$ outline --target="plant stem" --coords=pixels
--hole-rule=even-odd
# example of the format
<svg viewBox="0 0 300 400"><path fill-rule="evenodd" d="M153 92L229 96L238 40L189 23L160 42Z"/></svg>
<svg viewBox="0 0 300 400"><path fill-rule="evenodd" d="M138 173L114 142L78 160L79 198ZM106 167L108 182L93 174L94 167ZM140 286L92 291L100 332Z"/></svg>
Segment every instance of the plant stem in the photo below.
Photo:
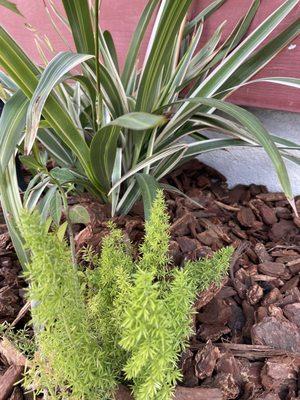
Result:
<svg viewBox="0 0 300 400"><path fill-rule="evenodd" d="M60 192L62 198L63 204L63 208L65 213L66 219L68 226L68 232L70 244L71 253L72 261L74 268L77 269L77 263L75 247L74 233L72 227L72 223L69 216L69 209L67 199L67 197L62 187L58 184L58 188Z"/></svg>
<svg viewBox="0 0 300 400"><path fill-rule="evenodd" d="M76 269L77 271L77 263L75 246L74 233L72 227L72 223L69 216L69 209L68 204L67 197L64 190L59 181L52 176L51 172L46 169L48 168L45 168L45 172L55 184L56 184L61 195L62 200L63 204L63 209L65 214L68 227L68 233L70 245L72 261L75 270Z"/></svg>

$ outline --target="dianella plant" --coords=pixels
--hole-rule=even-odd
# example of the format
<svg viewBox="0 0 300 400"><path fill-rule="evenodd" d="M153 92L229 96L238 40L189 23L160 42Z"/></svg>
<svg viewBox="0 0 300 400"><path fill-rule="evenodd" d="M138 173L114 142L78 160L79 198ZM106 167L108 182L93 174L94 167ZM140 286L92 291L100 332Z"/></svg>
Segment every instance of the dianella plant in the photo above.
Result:
<svg viewBox="0 0 300 400"><path fill-rule="evenodd" d="M60 24L66 25L72 34L76 50L59 53L43 67L36 66L3 27L0 27L0 95L6 104L0 122L0 172L2 205L15 246L22 261L26 258L16 224L22 206L31 209L38 205L43 219L51 213L59 220L63 204L62 193L87 190L104 202L111 203L112 214L128 212L142 194L146 215L162 178L180 164L201 153L236 146L250 146L264 149L276 171L284 193L293 206L293 194L284 160L299 163L299 159L288 150L300 150L300 145L268 133L257 118L249 112L225 100L228 96L242 86L259 81L252 77L269 62L300 33L299 17L270 39L270 35L295 8L300 0L286 0L253 31L248 33L249 27L260 7L260 0L254 0L246 13L237 23L230 35L224 40L222 36L225 20L205 43L201 38L207 17L224 4L225 0L216 0L190 20L189 10L193 0L148 0L132 38L124 65L120 67L112 35L107 31L101 31L101 9L99 0L61 0L64 12L60 14L52 0L45 0L44 3L55 29L60 32ZM21 200L16 177L15 157L18 151L22 163L34 174L28 188ZM265 77L262 81L300 88L300 79L280 77ZM145 57L140 55L140 48L149 27L152 27ZM208 129L225 134L214 139L206 134ZM0 3L14 11L19 12L15 5L6 0Z"/></svg>

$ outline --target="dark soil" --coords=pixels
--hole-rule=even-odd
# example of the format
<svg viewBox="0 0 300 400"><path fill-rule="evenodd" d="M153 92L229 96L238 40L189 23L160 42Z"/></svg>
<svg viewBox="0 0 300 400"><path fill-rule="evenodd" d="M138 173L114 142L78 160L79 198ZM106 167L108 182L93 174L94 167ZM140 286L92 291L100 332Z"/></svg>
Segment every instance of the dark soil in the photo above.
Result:
<svg viewBox="0 0 300 400"><path fill-rule="evenodd" d="M23 297L24 295L24 280L20 278L21 268L19 264L12 245L10 239L4 220L3 216L0 208L0 324L5 322L12 323L15 319L17 315L24 303Z"/></svg>
<svg viewBox="0 0 300 400"><path fill-rule="evenodd" d="M180 386L198 388L188 392L181 387L175 397L193 400L209 399L300 400L300 284L300 220L294 216L291 208L282 193L269 193L264 186L238 186L229 191L224 177L214 170L194 160L168 176L167 183L178 188L194 201L170 192L166 194L171 223L171 239L170 252L176 265L181 265L185 260L203 257L224 246L232 245L237 249L227 278L221 288L212 287L209 291L200 295L196 305L195 335L190 342L190 348L182 355L181 364L184 376ZM12 321L22 305L22 283L17 277L20 271L4 227L0 225L1 232L0 241L0 320ZM91 222L87 227L76 225L76 239L77 251L88 244L99 250L103 236L107 234L106 222L109 218L108 208L85 196L79 200L90 212ZM139 203L129 216L115 217L115 222L137 246L144 236L143 208ZM300 198L295 202L300 212ZM71 204L78 203L78 198L70 200ZM8 399L23 399L22 395ZM3 375L8 363L0 371ZM119 400L127 399L125 394Z"/></svg>

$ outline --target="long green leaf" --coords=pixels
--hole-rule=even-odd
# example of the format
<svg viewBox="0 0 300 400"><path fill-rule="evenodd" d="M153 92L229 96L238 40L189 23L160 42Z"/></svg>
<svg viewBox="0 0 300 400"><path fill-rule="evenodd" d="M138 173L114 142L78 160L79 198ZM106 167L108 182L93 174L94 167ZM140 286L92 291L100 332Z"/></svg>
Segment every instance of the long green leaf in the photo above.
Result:
<svg viewBox="0 0 300 400"><path fill-rule="evenodd" d="M232 74L220 88L218 92L213 96L219 99L225 98L227 96L238 87L249 79L258 71L262 68L271 60L292 40L300 34L300 24L298 19L295 22L251 56ZM193 115L193 106L189 106L188 108L182 106L180 109L174 116L166 127L161 135L160 139L168 137L169 134L173 134L173 132L186 122L189 117ZM232 91L228 89L233 88Z"/></svg>
<svg viewBox="0 0 300 400"><path fill-rule="evenodd" d="M222 95L217 95L218 98L223 98L229 94L241 84L245 82L253 76L269 62L296 37L300 34L300 19L297 19L283 31L276 36L247 59L226 81L219 89L217 93L222 93ZM229 88L233 88L233 90L228 90Z"/></svg>
<svg viewBox="0 0 300 400"><path fill-rule="evenodd" d="M221 92L217 93L217 96L226 94L233 91L238 89L244 86L247 86L256 83L264 83L262 82L278 84L280 85L292 87L298 89L300 89L300 79L296 78L286 77L266 77L264 78L256 79L246 82L240 84L240 85L233 87L229 88L223 92Z"/></svg>
<svg viewBox="0 0 300 400"><path fill-rule="evenodd" d="M25 95L20 90L13 95L5 105L3 109L2 114L0 118L0 169L3 174L7 167L10 160L15 154L17 150L17 146L21 141L24 134L25 121L27 108L29 102Z"/></svg>
<svg viewBox="0 0 300 400"><path fill-rule="evenodd" d="M266 82L278 84L295 88L300 89L300 80L299 78L283 77L268 77L259 79L250 82Z"/></svg>
<svg viewBox="0 0 300 400"><path fill-rule="evenodd" d="M239 139L226 138L224 139L209 139L198 142L189 143L188 148L184 156L184 160L186 163L186 160L194 157L200 154L217 150L224 149L230 147L240 147L247 146L247 143Z"/></svg>
<svg viewBox="0 0 300 400"><path fill-rule="evenodd" d="M38 129L37 139L42 143L45 148L58 163L59 166L71 168L75 165L75 160L72 154L55 134L50 129L45 128L45 129Z"/></svg>
<svg viewBox="0 0 300 400"><path fill-rule="evenodd" d="M6 222L15 250L22 265L24 267L28 260L25 252L20 234L17 227L19 219L19 216L22 205L16 174L15 155L17 149L17 145L22 138L28 101L25 95L21 91L17 91L5 105L0 120L0 199L3 212Z"/></svg>
<svg viewBox="0 0 300 400"><path fill-rule="evenodd" d="M109 193L109 195L110 195L112 191L116 189L120 184L128 179L149 165L151 165L160 160L169 156L173 154L181 151L187 147L187 145L185 144L179 144L166 149L146 159L135 166L129 171L125 174L124 174L120 180L113 185Z"/></svg>
<svg viewBox="0 0 300 400"><path fill-rule="evenodd" d="M132 208L141 195L139 187L135 179L133 179L130 184L129 184L127 189L122 197L119 202L116 211L121 214L128 214L129 212Z"/></svg>
<svg viewBox="0 0 300 400"><path fill-rule="evenodd" d="M1 204L7 227L15 250L21 265L25 268L28 262L28 258L24 247L22 238L18 228L19 216L22 208L22 204L18 186L14 157L12 157L4 173L0 172L0 194Z"/></svg>
<svg viewBox="0 0 300 400"><path fill-rule="evenodd" d="M220 61L226 57L240 42L244 36L247 32L257 12L260 5L260 0L253 0L253 1L244 17L240 20L229 36L222 45L220 50L212 60L203 70L204 72L212 68Z"/></svg>
<svg viewBox="0 0 300 400"><path fill-rule="evenodd" d="M197 30L186 52L182 58L175 71L175 72L164 89L158 103L155 106L156 108L171 101L174 101L174 95L176 91L177 86L180 86L185 77L190 64L192 58L201 37L203 29L203 24L201 24Z"/></svg>
<svg viewBox="0 0 300 400"><path fill-rule="evenodd" d="M127 99L123 97L126 96L123 90L119 91L119 82L117 82L111 74L107 67L100 63L100 68L101 86L105 103L106 103L110 111L112 116L116 118L117 117L127 112L128 108ZM93 82L96 78L95 74L88 64L84 64L83 67L88 73L92 79Z"/></svg>
<svg viewBox="0 0 300 400"><path fill-rule="evenodd" d="M229 134L245 141L245 145L259 145L259 143L245 128L238 124L232 121L232 119L227 119L219 115L215 114L206 114L198 113L196 118L193 118L193 121L196 121L202 125L197 124L198 129L205 127L210 130L216 130L219 132L224 132L225 134ZM270 136L274 143L278 144L277 148L281 149L300 150L300 145L290 140L270 134ZM199 133L192 135L197 140L199 140ZM203 142L203 134L200 138Z"/></svg>
<svg viewBox="0 0 300 400"><path fill-rule="evenodd" d="M58 189L56 185L53 186L49 188L49 189L39 204L38 208L39 208L42 221L44 221L45 222L49 216L50 212L50 207L53 200L52 201L53 198L56 194L56 192Z"/></svg>
<svg viewBox="0 0 300 400"><path fill-rule="evenodd" d="M142 14L137 27L132 38L127 55L122 75L122 81L125 88L127 88L130 80L131 75L137 61L137 57L141 44L150 21L156 7L160 0L150 0L147 4Z"/></svg>
<svg viewBox="0 0 300 400"><path fill-rule="evenodd" d="M112 173L112 185L113 185L121 178L122 172L122 165L123 149L118 147L116 151L115 161ZM118 186L112 193L111 197L113 198L111 200L112 216L114 216L118 205L118 202L120 194L120 186Z"/></svg>
<svg viewBox="0 0 300 400"><path fill-rule="evenodd" d="M129 129L134 130L141 130L141 131L157 127L164 124L168 121L164 116L141 112L132 112L134 113L129 113L121 116L111 122L110 125L120 126L120 127Z"/></svg>
<svg viewBox="0 0 300 400"><path fill-rule="evenodd" d="M100 183L105 189L107 191L109 191L111 184L113 168L114 166L118 140L120 133L120 126L105 126L99 130L97 134L93 138L90 149L90 154L91 164L95 175Z"/></svg>
<svg viewBox="0 0 300 400"><path fill-rule="evenodd" d="M267 18L223 61L212 73L209 77L205 79L201 85L196 89L192 95L193 97L200 96L212 96L218 89L228 78L249 56L265 39L278 25L286 16L299 2L299 0L287 0Z"/></svg>
<svg viewBox="0 0 300 400"><path fill-rule="evenodd" d="M230 42L228 47L226 50L226 54L227 54L234 48L238 45L240 41L248 31L249 27L253 20L259 8L260 4L260 0L253 0L252 4L251 4L249 9L244 18L243 18L239 27L231 42Z"/></svg>
<svg viewBox="0 0 300 400"><path fill-rule="evenodd" d="M128 106L126 93L123 85L122 84L121 79L117 70L112 56L110 52L101 29L99 29L99 41L100 53L103 60L103 64L106 68L110 76L113 81L119 96L122 102L122 107L124 111L122 112L128 112ZM102 81L103 76L101 76Z"/></svg>
<svg viewBox="0 0 300 400"><path fill-rule="evenodd" d="M114 41L112 36L110 32L108 31L104 31L103 34L107 47L108 48L112 58L115 65L116 70L119 72L119 66L118 57Z"/></svg>
<svg viewBox="0 0 300 400"><path fill-rule="evenodd" d="M293 199L290 181L288 175L285 165L279 151L268 133L257 117L238 106L215 99L205 98L195 98L187 100L196 105L191 108L197 108L201 104L217 109L227 114L231 117L235 119L246 128L249 133L253 136L264 149L269 156L276 170L280 182L284 192L289 200Z"/></svg>
<svg viewBox="0 0 300 400"><path fill-rule="evenodd" d="M89 161L89 149L83 138L70 117L65 111L60 103L54 96L50 95L43 109L43 115L58 135L64 142L76 155L87 175L98 192L103 194L103 190L95 178L92 171ZM29 99L32 96L38 83L38 76L40 72L4 29L0 25L0 63L5 69L10 76L25 94Z"/></svg>
<svg viewBox="0 0 300 400"><path fill-rule="evenodd" d="M0 7L2 6L19 15L22 16L22 15L18 8L16 4L10 1L6 0L0 0Z"/></svg>
<svg viewBox="0 0 300 400"><path fill-rule="evenodd" d="M287 15L299 2L299 0L287 0L267 18L228 56L215 69L194 91L191 95L191 97L201 96L210 97L214 95L218 90L234 73L246 60L253 51L259 46ZM193 106L185 103L177 112L172 119L171 123L167 126L166 130L173 130L181 116L186 110L188 108Z"/></svg>
<svg viewBox="0 0 300 400"><path fill-rule="evenodd" d="M163 159L155 166L151 172L152 175L158 180L165 176L179 165L180 165L182 159L187 150L187 147L180 152L175 153L170 156Z"/></svg>
<svg viewBox="0 0 300 400"><path fill-rule="evenodd" d="M109 71L104 65L100 65L101 82L102 88L104 92L104 98L113 116L113 117L117 117L127 112L128 109L127 100L124 99L125 94L123 90L120 93L119 87L119 83L114 80Z"/></svg>
<svg viewBox="0 0 300 400"><path fill-rule="evenodd" d="M70 0L62 0L63 5L71 28L73 37L77 51L80 53L94 55L95 53L94 40L94 36L93 29L89 4L88 0L82 0L78 1Z"/></svg>
<svg viewBox="0 0 300 400"><path fill-rule="evenodd" d="M4 87L13 92L17 91L19 88L12 79L8 76L2 71L0 69L0 81L4 86Z"/></svg>
<svg viewBox="0 0 300 400"><path fill-rule="evenodd" d="M177 89L177 91L187 87L193 80L198 78L203 75L204 67L213 59L219 54L218 50L216 48L220 41L222 35L222 31L225 24L225 22L220 24L211 37L207 42L198 52L192 60L189 66L185 79L181 85Z"/></svg>
<svg viewBox="0 0 300 400"><path fill-rule="evenodd" d="M188 23L187 23L184 31L184 35L186 35L190 34L197 25L203 20L209 16L215 11L222 5L223 5L226 0L215 0L208 6L203 10L192 20Z"/></svg>
<svg viewBox="0 0 300 400"><path fill-rule="evenodd" d="M26 121L25 148L25 153L29 155L35 140L43 108L47 99L54 88L68 72L83 62L91 58L93 56L66 52L58 53L47 66L40 77L38 84L32 96L28 109Z"/></svg>
<svg viewBox="0 0 300 400"><path fill-rule="evenodd" d="M140 188L140 190L142 194L144 209L145 218L146 222L150 218L152 205L157 195L157 190L159 189L159 185L155 178L152 176L148 174L144 174L140 173L141 174L136 174L135 177Z"/></svg>
<svg viewBox="0 0 300 400"><path fill-rule="evenodd" d="M26 199L26 202L24 199L24 208L33 211L37 204L40 200L46 188L48 187L49 183L49 177L48 177L42 181L31 190Z"/></svg>
<svg viewBox="0 0 300 400"><path fill-rule="evenodd" d="M192 1L193 0L174 0L168 2L163 13L162 14L153 44L144 69L142 75L137 98L137 103L136 105L137 111L149 111L151 112L156 99L155 98L157 94L157 87L162 70L164 64L170 48L173 44L181 24Z"/></svg>

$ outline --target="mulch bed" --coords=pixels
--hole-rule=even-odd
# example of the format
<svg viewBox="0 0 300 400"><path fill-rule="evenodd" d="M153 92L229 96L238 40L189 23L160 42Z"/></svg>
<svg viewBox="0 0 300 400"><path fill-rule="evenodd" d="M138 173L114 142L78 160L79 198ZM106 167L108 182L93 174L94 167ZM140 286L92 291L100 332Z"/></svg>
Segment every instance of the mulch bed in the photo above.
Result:
<svg viewBox="0 0 300 400"><path fill-rule="evenodd" d="M23 304L23 294L24 281L19 277L21 270L7 231L3 216L0 211L0 323L7 322L12 323Z"/></svg>
<svg viewBox="0 0 300 400"><path fill-rule="evenodd" d="M227 188L226 180L221 174L195 159L171 174L165 181L188 195L193 201L174 193L166 194L171 223L171 237L170 252L176 265L181 265L185 260L203 257L224 246L232 245L237 249L228 276L221 288L213 287L197 299L195 322L195 336L191 338L190 347L182 357L181 362L184 378L175 398L189 400L214 399L293 400L300 399L300 293L299 289L300 271L300 220L294 216L291 208L282 193L269 193L264 186L238 186L231 190ZM3 225L0 225L1 232L0 241L0 320L13 321L23 303L22 281L17 277L20 271ZM108 208L84 196L79 202L89 210L91 222L88 226L76 225L76 239L77 251L88 244L99 250L102 238L109 232L106 225L109 215ZM115 222L136 246L141 242L144 234L143 208L139 203L129 216L115 217ZM125 388L119 400L127 399ZM295 202L300 213L300 198ZM78 203L78 199L71 199L70 204ZM7 397L11 400L23 397ZM7 366L0 370L1 375Z"/></svg>

